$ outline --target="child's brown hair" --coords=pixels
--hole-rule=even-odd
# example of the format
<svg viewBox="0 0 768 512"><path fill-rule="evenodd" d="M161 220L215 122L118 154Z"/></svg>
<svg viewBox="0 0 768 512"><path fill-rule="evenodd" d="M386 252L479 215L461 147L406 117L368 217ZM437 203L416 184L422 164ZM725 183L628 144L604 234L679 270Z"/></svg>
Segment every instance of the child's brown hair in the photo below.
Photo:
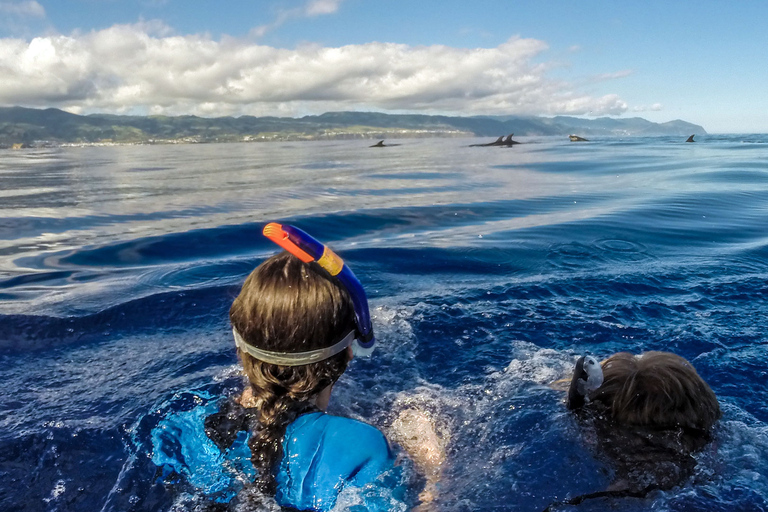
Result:
<svg viewBox="0 0 768 512"><path fill-rule="evenodd" d="M715 394L687 360L673 353L650 351L637 356L627 352L616 353L602 363L603 383L590 397L591 401L603 403L610 412L612 419L622 424L658 428L682 428L708 431L722 414Z"/></svg>
<svg viewBox="0 0 768 512"><path fill-rule="evenodd" d="M687 359L671 353L653 351L637 355L625 352L614 354L598 365L594 358L584 357L577 362L568 396L568 407L579 411L586 427L593 429L599 451L615 469L614 481L608 490L579 498L613 495L620 496L641 496L653 489L668 489L682 483L693 474L697 461L692 455L703 448L711 439L711 429L722 414L715 394ZM594 382L597 387L589 387Z"/></svg>
<svg viewBox="0 0 768 512"><path fill-rule="evenodd" d="M230 310L230 320L234 329L247 344L260 349L276 352L303 352L331 346L355 328L354 310L347 290L317 268L300 260L285 251L266 260L248 276ZM258 412L256 425L249 441L254 466L259 470L259 484L266 492L274 492L274 466L282 456L282 440L287 426L300 414L311 409L318 394L337 380L345 372L349 359L347 351L343 351L325 360L298 366L282 366L261 361L238 349L238 355L243 365Z"/></svg>

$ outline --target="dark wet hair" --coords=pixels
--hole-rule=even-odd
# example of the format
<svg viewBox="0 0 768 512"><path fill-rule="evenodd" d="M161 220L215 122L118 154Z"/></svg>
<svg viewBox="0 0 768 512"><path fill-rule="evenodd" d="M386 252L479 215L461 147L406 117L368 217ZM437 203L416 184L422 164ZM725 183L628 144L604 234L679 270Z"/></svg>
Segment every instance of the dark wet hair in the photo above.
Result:
<svg viewBox="0 0 768 512"><path fill-rule="evenodd" d="M650 351L637 356L626 352L614 354L602 363L604 382L590 397L592 401L602 402L609 410L612 418L621 424L660 428L682 428L708 431L720 417L721 411L715 394L687 360L673 353Z"/></svg>
<svg viewBox="0 0 768 512"><path fill-rule="evenodd" d="M230 322L246 343L261 349L282 352L301 352L328 347L338 341L355 327L353 306L347 290L318 268L303 262L285 251L266 260L248 276L230 310ZM348 361L347 350L325 360L301 366L281 366L257 360L245 352L237 350L258 408L258 420L249 441L253 463L259 473L257 483L264 492L275 494L274 474L276 465L282 457L282 442L287 426L301 414L313 409L314 400L322 390L336 382L346 369Z"/></svg>
<svg viewBox="0 0 768 512"><path fill-rule="evenodd" d="M626 352L614 354L602 363L604 380L601 386L590 394L589 408L595 416L594 426L601 451L608 457L616 471L614 487L630 492L640 492L651 489L668 489L680 484L693 474L696 462L692 455L703 448L711 439L711 430L721 414L717 398L709 386L698 374L690 362L676 354L651 351L636 356Z"/></svg>

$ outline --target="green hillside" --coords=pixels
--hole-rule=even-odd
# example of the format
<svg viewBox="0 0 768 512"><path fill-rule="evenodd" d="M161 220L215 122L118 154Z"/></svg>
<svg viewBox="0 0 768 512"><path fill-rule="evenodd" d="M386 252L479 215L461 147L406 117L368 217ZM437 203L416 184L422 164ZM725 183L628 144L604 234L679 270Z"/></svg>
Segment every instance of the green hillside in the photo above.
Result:
<svg viewBox="0 0 768 512"><path fill-rule="evenodd" d="M585 119L563 116L551 118L512 116L487 116L465 117L422 115L413 114L399 115L368 112L334 112L300 118L256 117L251 116L208 118L193 116L129 116L98 114L84 116L72 114L56 109L32 109L20 107L0 107L0 145L6 148L15 144L111 143L216 142L288 140L462 136L482 136L495 137L514 132L517 136L534 135L565 135L577 133L583 136L637 136L707 134L702 127L679 120L661 124L638 118L611 118Z"/></svg>

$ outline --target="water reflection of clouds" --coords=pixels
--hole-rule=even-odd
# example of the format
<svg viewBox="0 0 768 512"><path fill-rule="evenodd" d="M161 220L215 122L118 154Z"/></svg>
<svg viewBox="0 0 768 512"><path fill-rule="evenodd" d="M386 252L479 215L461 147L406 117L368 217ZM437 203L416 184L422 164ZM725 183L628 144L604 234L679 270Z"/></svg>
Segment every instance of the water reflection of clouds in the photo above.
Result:
<svg viewBox="0 0 768 512"><path fill-rule="evenodd" d="M345 241L345 244L353 245L357 248L364 247L374 247L385 242L388 247L411 247L415 245L421 247L451 248L476 246L483 243L481 239L485 236L543 226L549 226L581 221L624 210L627 203L614 202L605 205L539 214L528 215L514 218L486 221L479 218L477 223L468 224L456 227L446 227L436 226L415 232L399 233L391 233L384 237L378 232L372 238L368 235L354 239ZM409 227L417 228L418 224ZM369 240L367 243L362 239Z"/></svg>
<svg viewBox="0 0 768 512"><path fill-rule="evenodd" d="M148 241L194 230L220 230L227 226L244 226L279 219L295 219L306 228L333 225L340 238L334 245L337 249L376 247L480 247L499 243L498 234L580 222L629 211L637 204L657 203L672 194L680 194L683 177L701 172L702 160L669 162L669 151L679 156L682 148L644 145L643 154L624 155L614 144L579 149L553 138L531 138L527 143L508 149L467 147L471 139L427 139L403 141L403 145L381 153L368 149L366 141L98 147L48 150L0 163L6 186L0 197L0 210L10 224L0 227L0 271L11 277L44 270L72 270L77 274L94 268L62 260L63 253L75 254L126 243L137 247ZM170 253L161 262L135 257L134 277L181 272L185 265ZM116 288L130 290L130 280L114 283L110 275L122 262L103 260L97 266L102 278ZM204 260L227 260L233 257L229 249L195 256ZM685 190L694 194L714 184L700 180L687 181ZM53 291L39 287L41 305L50 301L42 296ZM365 220L364 230L344 225ZM187 261L188 250L180 249L178 259ZM7 200L19 208L1 210ZM745 185L731 182L728 187L733 190ZM80 290L100 288L96 283ZM682 215L692 208L684 203ZM74 290L70 299L76 301L78 290ZM712 163L720 170L723 162Z"/></svg>

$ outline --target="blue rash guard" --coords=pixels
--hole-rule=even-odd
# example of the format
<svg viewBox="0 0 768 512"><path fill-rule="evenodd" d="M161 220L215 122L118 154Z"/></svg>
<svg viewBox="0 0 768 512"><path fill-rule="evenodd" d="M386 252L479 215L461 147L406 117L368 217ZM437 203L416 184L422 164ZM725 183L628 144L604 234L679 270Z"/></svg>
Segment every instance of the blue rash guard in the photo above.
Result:
<svg viewBox="0 0 768 512"><path fill-rule="evenodd" d="M347 418L317 412L302 415L288 426L283 444L283 455L276 477L278 488L276 499L279 505L305 510L327 511L333 508L339 493L346 487L361 487L376 481L378 477L393 467L394 459L386 439L379 430L367 424Z"/></svg>
<svg viewBox="0 0 768 512"><path fill-rule="evenodd" d="M219 410L215 401L211 400L190 410L168 413L151 432L153 450L152 455L152 463L162 468L164 480L175 481L179 475L194 487L217 501L229 501L248 482L253 480L257 474L250 460L251 453L247 444L248 434L240 431L231 446L225 450L221 450L206 434L204 427L205 418ZM196 401L210 398L207 394L202 393L194 396Z"/></svg>
<svg viewBox="0 0 768 512"><path fill-rule="evenodd" d="M363 510L390 510L399 499L392 492L364 491L373 487L395 488L401 483L399 477L393 473L394 458L386 439L378 429L363 422L318 412L301 415L287 427L283 445L283 455L276 472L277 491L275 498L279 505L302 510L328 511L333 508L340 492L354 488L362 489L361 496L355 503ZM254 479L256 472L250 461L250 451L247 445L248 433L240 432L230 447L223 451L205 434L204 423L206 416L217 412L216 404L212 401L191 410L167 415L152 432L153 451L152 461L163 469L163 475L181 474L193 486L217 501L229 501L248 482Z"/></svg>

